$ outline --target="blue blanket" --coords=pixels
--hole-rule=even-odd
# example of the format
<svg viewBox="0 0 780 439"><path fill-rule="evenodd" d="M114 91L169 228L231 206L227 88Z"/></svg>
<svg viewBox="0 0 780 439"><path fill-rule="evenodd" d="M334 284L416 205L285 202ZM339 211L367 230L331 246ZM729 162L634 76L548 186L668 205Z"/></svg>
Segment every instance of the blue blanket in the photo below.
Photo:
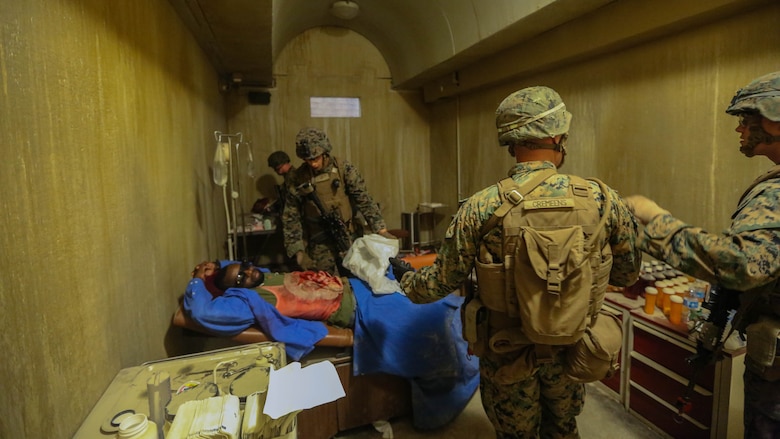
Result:
<svg viewBox="0 0 780 439"><path fill-rule="evenodd" d="M212 296L201 279L195 278L189 282L183 298L183 309L194 321L217 335L232 336L240 333L256 323L264 333L274 340L285 343L285 349L288 357L297 362L314 349L314 344L327 335L327 329L323 323L292 318L281 315L278 310L260 297L255 290L240 288L230 288L221 296L212 299Z"/></svg>
<svg viewBox="0 0 780 439"><path fill-rule="evenodd" d="M461 335L461 321L459 309L465 298L451 294L436 302L427 304L414 304L403 294L376 295L372 293L367 284L358 279L349 279L358 303L354 334L353 371L355 375L378 373L386 373L408 378L411 385L413 409L413 425L421 429L434 429L445 425L454 419L466 406L479 385L478 358L467 354L467 346Z"/></svg>
<svg viewBox="0 0 780 439"><path fill-rule="evenodd" d="M413 425L421 429L434 429L446 425L462 411L479 385L478 359L467 355L465 342L461 336L461 323L459 309L464 298L452 294L431 304L414 304L402 294L374 295L366 283L358 279L349 279L357 301L354 333L353 370L354 375L385 373L410 379L412 393ZM282 315L252 289L229 288L224 295L213 299L201 279L191 279L184 296L183 307L193 320L218 335L233 336L255 324L272 339L285 343L288 358L297 361L314 349L314 344L328 333L323 323L290 318Z"/></svg>

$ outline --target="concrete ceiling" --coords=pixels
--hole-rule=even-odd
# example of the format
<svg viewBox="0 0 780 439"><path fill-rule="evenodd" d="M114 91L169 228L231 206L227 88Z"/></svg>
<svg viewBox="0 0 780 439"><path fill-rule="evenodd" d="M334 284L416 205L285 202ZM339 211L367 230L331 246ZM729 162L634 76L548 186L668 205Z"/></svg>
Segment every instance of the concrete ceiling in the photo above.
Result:
<svg viewBox="0 0 780 439"><path fill-rule="evenodd" d="M358 32L372 42L385 57L392 75L393 86L398 89L420 89L426 82L447 74L478 59L488 56L590 12L615 0L349 0L359 6L359 15L351 20L338 19L329 12L334 0L169 0L186 25L191 30L219 73L229 81L239 81L248 86L273 87L273 62L288 42L308 29L320 26L342 26Z"/></svg>

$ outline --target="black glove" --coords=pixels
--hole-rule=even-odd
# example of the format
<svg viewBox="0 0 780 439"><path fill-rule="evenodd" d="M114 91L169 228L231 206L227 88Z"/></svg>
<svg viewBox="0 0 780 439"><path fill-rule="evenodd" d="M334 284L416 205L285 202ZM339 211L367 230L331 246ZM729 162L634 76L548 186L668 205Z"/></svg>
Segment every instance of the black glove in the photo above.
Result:
<svg viewBox="0 0 780 439"><path fill-rule="evenodd" d="M407 262L399 258L391 257L389 260L392 267L393 273L396 280L400 281L406 272L415 272L414 268Z"/></svg>

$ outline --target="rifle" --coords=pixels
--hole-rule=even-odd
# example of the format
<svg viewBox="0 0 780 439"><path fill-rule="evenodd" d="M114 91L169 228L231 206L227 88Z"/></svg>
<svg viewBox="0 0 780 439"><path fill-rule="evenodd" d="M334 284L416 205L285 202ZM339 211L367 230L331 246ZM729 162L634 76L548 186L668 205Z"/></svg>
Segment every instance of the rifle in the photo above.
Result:
<svg viewBox="0 0 780 439"><path fill-rule="evenodd" d="M335 208L329 211L324 206L316 193L316 188L309 182L305 182L297 187L298 191L315 204L320 213L321 224L325 230L335 243L338 251L342 254L349 250L351 243L351 235L346 224L342 219L339 213Z"/></svg>
<svg viewBox="0 0 780 439"><path fill-rule="evenodd" d="M690 397L694 390L698 374L706 367L715 362L721 354L725 340L734 331L736 322L732 321L732 325L728 335L723 337L731 314L739 308L739 291L713 286L708 301L702 305L711 312L706 319L697 321L692 329L691 333L697 332L697 342L696 353L686 359L693 369L684 395L678 398L675 405L678 410L675 420L682 423L681 418L683 414L689 412L692 406Z"/></svg>

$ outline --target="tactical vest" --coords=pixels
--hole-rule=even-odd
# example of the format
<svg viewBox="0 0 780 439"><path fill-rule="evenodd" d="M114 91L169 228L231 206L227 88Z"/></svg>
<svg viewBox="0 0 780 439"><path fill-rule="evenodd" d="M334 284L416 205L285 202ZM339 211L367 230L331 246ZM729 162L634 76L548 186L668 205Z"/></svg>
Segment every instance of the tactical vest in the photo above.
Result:
<svg viewBox="0 0 780 439"><path fill-rule="evenodd" d="M482 236L497 226L502 226L502 260L494 263L482 242L475 264L478 285L477 302L489 310L490 330L480 329L471 324L478 319L464 313L464 328L467 339L491 338L486 346L481 340L481 345L496 351L515 349L525 344L548 345L569 345L578 341L588 327L594 323L603 302L612 265L612 253L604 232L604 225L611 209L609 189L596 179L605 197L603 216L599 214L599 203L594 199L590 183L579 177L571 175L567 194L562 197L540 197L535 189L544 181L555 174L554 169L539 173L521 187L508 177L497 184L502 204L482 228Z"/></svg>
<svg viewBox="0 0 780 439"><path fill-rule="evenodd" d="M316 194L327 211L337 210L340 214L341 218L348 227L351 228L352 212L352 208L349 198L345 191L345 182L339 165L334 156L329 158L334 162L331 170L314 176L310 180L313 186L315 186ZM308 199L304 199L302 215L311 239L316 243L319 236L324 240L327 235L320 221L321 213L313 201Z"/></svg>

